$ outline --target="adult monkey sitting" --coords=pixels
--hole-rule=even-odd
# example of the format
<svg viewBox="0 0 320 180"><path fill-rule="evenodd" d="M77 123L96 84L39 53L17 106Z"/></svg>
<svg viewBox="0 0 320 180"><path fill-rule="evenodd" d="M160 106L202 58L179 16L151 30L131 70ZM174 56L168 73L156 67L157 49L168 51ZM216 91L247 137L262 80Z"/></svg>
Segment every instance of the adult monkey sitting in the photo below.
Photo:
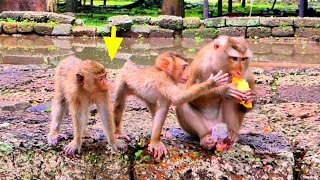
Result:
<svg viewBox="0 0 320 180"><path fill-rule="evenodd" d="M242 124L245 113L251 110L238 103L241 101L251 102L254 104L256 100L256 94L254 81L254 77L249 67L249 64L252 58L252 53L247 42L244 37L238 37L220 36L200 49L190 66L190 76L186 84L186 88L194 84L204 82L212 74L217 74L221 69L224 73L228 73L233 77L245 79L249 83L250 90L242 91L236 89L235 85L231 83L210 89L208 93L188 103L176 107L177 118L182 128L187 132L200 138L200 144L203 148L210 149L216 146L216 142L211 137L211 130L216 124L221 123L227 124L228 130L228 136L225 140L231 144L238 140L240 128Z"/></svg>

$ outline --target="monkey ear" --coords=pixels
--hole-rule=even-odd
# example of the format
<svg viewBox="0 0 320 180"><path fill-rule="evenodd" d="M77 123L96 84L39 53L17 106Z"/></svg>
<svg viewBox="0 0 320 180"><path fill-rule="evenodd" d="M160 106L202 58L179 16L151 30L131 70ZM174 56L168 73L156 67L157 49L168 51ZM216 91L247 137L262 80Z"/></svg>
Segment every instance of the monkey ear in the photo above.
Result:
<svg viewBox="0 0 320 180"><path fill-rule="evenodd" d="M221 46L219 42L215 42L214 44L214 48L215 50L220 48L220 46Z"/></svg>
<svg viewBox="0 0 320 180"><path fill-rule="evenodd" d="M170 63L171 62L167 59L162 59L160 66L162 70L167 70Z"/></svg>
<svg viewBox="0 0 320 180"><path fill-rule="evenodd" d="M84 77L81 73L77 73L76 75L77 81L78 83L82 83L84 79Z"/></svg>

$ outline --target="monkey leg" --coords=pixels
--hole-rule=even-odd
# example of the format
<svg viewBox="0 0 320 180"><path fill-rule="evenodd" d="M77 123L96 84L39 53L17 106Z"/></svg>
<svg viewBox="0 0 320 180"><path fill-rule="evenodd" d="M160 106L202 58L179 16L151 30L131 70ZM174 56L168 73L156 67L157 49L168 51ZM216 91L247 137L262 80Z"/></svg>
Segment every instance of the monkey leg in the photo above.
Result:
<svg viewBox="0 0 320 180"><path fill-rule="evenodd" d="M115 123L113 118L112 109L108 92L106 93L102 93L101 95L97 95L95 100L98 110L100 116L100 120L102 124L102 127L106 136L107 140L114 150L121 149L127 149L127 143L126 145L123 141L117 140L115 138Z"/></svg>
<svg viewBox="0 0 320 180"><path fill-rule="evenodd" d="M216 143L211 137L211 127L219 121L218 116L217 118L207 119L196 109L192 107L189 103L185 103L180 106L177 106L176 109L177 118L180 125L187 133L198 136L200 139L200 144L203 148L207 149L211 149L215 147Z"/></svg>
<svg viewBox="0 0 320 180"><path fill-rule="evenodd" d="M88 118L89 118L89 103L85 102L85 98L81 100L77 100L74 102L70 102L70 110L73 124L74 136L72 141L64 148L65 154L71 157L74 157L74 154L77 149L78 153L82 152L81 151L82 139Z"/></svg>
<svg viewBox="0 0 320 180"><path fill-rule="evenodd" d="M67 107L67 103L65 99L61 93L56 92L52 103L51 114L52 119L51 120L50 126L50 130L48 135L47 138L49 145L54 145L57 143L61 129L61 125L63 118L63 117L66 113L68 109Z"/></svg>
<svg viewBox="0 0 320 180"><path fill-rule="evenodd" d="M161 131L169 109L169 103L166 101L161 101L159 105L159 107L156 112L153 121L153 125L152 130L151 141L148 147L149 152L153 152L154 158L160 159L162 155L166 155L167 153L167 151L164 145L160 140Z"/></svg>
<svg viewBox="0 0 320 180"><path fill-rule="evenodd" d="M115 136L116 138L123 137L127 139L130 139L127 135L122 133L122 118L125 108L125 103L127 95L129 91L129 89L126 84L125 82L120 82L119 86L117 87L116 88L115 98L113 111L115 127Z"/></svg>
<svg viewBox="0 0 320 180"><path fill-rule="evenodd" d="M145 102L146 105L152 118L153 120L156 112L157 104L153 103Z"/></svg>
<svg viewBox="0 0 320 180"><path fill-rule="evenodd" d="M240 106L238 102L235 102L231 100L222 100L221 102L221 106L220 110L223 114L223 120L227 125L229 130L227 139L233 143L238 141L239 137L239 133L244 117L245 113L240 110Z"/></svg>

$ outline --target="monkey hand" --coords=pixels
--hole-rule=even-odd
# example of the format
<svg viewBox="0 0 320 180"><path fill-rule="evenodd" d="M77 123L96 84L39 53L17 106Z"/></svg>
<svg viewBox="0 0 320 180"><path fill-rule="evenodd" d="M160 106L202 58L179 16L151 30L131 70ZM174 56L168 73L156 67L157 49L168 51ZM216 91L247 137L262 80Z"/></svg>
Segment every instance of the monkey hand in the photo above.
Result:
<svg viewBox="0 0 320 180"><path fill-rule="evenodd" d="M246 104L250 103L254 103L252 104L256 103L257 99L256 92L255 92L250 89L245 91L244 90L245 96L245 102Z"/></svg>
<svg viewBox="0 0 320 180"><path fill-rule="evenodd" d="M213 86L218 86L222 85L227 84L227 83L229 80L229 75L228 73L222 74L222 73L221 69L214 77L212 73L208 79L209 80L213 83Z"/></svg>
<svg viewBox="0 0 320 180"><path fill-rule="evenodd" d="M236 88L234 84L232 83L230 83L225 85L225 89L226 93L225 94L225 98L229 99L233 99L238 102L240 103L241 101L245 100L246 97L244 91L242 91Z"/></svg>
<svg viewBox="0 0 320 180"><path fill-rule="evenodd" d="M158 160L160 159L162 155L166 155L167 153L167 151L164 145L161 141L157 141L159 142L151 142L148 146L148 151L152 153L153 153L153 157L158 159Z"/></svg>
<svg viewBox="0 0 320 180"><path fill-rule="evenodd" d="M216 145L216 141L213 140L211 136L211 134L208 134L200 138L200 146L204 148L204 149L208 149L209 150L215 147Z"/></svg>
<svg viewBox="0 0 320 180"><path fill-rule="evenodd" d="M74 142L76 141L71 141L64 149L65 155L66 155L72 158L75 156L75 152L77 149L78 153L81 153L81 144Z"/></svg>
<svg viewBox="0 0 320 180"><path fill-rule="evenodd" d="M48 134L47 138L48 142L48 143L50 146L58 144L57 143L59 138L59 134L55 134L55 135Z"/></svg>

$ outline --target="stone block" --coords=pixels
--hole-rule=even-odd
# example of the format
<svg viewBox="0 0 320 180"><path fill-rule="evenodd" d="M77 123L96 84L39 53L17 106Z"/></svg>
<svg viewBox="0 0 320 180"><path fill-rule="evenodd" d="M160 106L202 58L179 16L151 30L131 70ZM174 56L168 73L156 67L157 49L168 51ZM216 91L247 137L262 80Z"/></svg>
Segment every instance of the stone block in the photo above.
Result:
<svg viewBox="0 0 320 180"><path fill-rule="evenodd" d="M174 37L173 32L174 34L174 30L166 29L155 27L151 29L150 32L149 37L154 38L172 38Z"/></svg>
<svg viewBox="0 0 320 180"><path fill-rule="evenodd" d="M199 28L202 23L201 22L200 18L196 17L186 17L188 18L183 18L183 27L187 29L194 29Z"/></svg>
<svg viewBox="0 0 320 180"><path fill-rule="evenodd" d="M97 28L93 26L75 26L73 29L73 35L76 36L85 36L92 37L96 35Z"/></svg>
<svg viewBox="0 0 320 180"><path fill-rule="evenodd" d="M320 36L320 28L306 28L300 27L302 28L296 28L295 35L299 37L313 37Z"/></svg>
<svg viewBox="0 0 320 180"><path fill-rule="evenodd" d="M48 13L48 20L59 23L64 24L74 24L75 20L75 17L70 16L61 14L53 13Z"/></svg>
<svg viewBox="0 0 320 180"><path fill-rule="evenodd" d="M37 34L42 35L51 35L52 32L54 27L52 25L45 23L38 23L34 25L34 30Z"/></svg>
<svg viewBox="0 0 320 180"><path fill-rule="evenodd" d="M182 17L172 16L166 15L162 15L157 18L159 18L158 25L163 28L167 29L178 30L182 30L183 28L183 21Z"/></svg>
<svg viewBox="0 0 320 180"><path fill-rule="evenodd" d="M294 36L294 30L292 26L287 26L289 27L276 27L272 28L272 36L277 37L287 37Z"/></svg>
<svg viewBox="0 0 320 180"><path fill-rule="evenodd" d="M97 32L98 36L105 36L110 35L111 31L111 26L109 25L105 25L107 26L103 26L97 27Z"/></svg>
<svg viewBox="0 0 320 180"><path fill-rule="evenodd" d="M152 17L150 16L134 16L132 17L131 18L133 23L136 24L149 24Z"/></svg>
<svg viewBox="0 0 320 180"><path fill-rule="evenodd" d="M17 31L20 33L29 33L33 31L34 27L34 23L18 23L17 26Z"/></svg>
<svg viewBox="0 0 320 180"><path fill-rule="evenodd" d="M5 19L9 18L14 20L18 20L17 21L21 19L21 18L25 12L26 11L4 11L0 14L0 18Z"/></svg>
<svg viewBox="0 0 320 180"><path fill-rule="evenodd" d="M263 26L273 27L280 26L280 27L287 26L292 26L293 24L293 19L295 18L285 17L263 17L261 18L260 19L260 24Z"/></svg>
<svg viewBox="0 0 320 180"><path fill-rule="evenodd" d="M306 17L302 18L298 17L294 19L294 26L297 27L309 27L320 28L320 18L314 17Z"/></svg>
<svg viewBox="0 0 320 180"><path fill-rule="evenodd" d="M218 35L218 30L215 28L205 28L201 29L193 29L183 30L182 33L182 37L185 38L194 38L196 37L208 39L213 39L217 37Z"/></svg>
<svg viewBox="0 0 320 180"><path fill-rule="evenodd" d="M209 28L214 27L224 27L226 24L226 18L222 17L218 18L213 18L205 19L204 22L205 27Z"/></svg>
<svg viewBox="0 0 320 180"><path fill-rule="evenodd" d="M243 27L255 26L259 26L260 24L260 19L256 17L236 17L232 18L227 18L226 21L226 26Z"/></svg>
<svg viewBox="0 0 320 180"><path fill-rule="evenodd" d="M72 25L70 24L59 24L54 27L52 32L51 35L67 36L71 35L72 31Z"/></svg>
<svg viewBox="0 0 320 180"><path fill-rule="evenodd" d="M18 32L17 29L17 23L5 22L3 24L3 32L7 34L14 34Z"/></svg>
<svg viewBox="0 0 320 180"><path fill-rule="evenodd" d="M248 27L247 30L247 37L257 37L261 38L270 37L271 35L271 28L269 27Z"/></svg>
<svg viewBox="0 0 320 180"><path fill-rule="evenodd" d="M37 12L31 11L27 11L22 15L21 20L35 21L33 22L42 23L47 22L48 18L48 13L46 12Z"/></svg>
<svg viewBox="0 0 320 180"><path fill-rule="evenodd" d="M120 15L118 16L113 16L108 19L110 27L111 26L116 26L117 28L117 30L129 30L131 27L133 23L132 19L127 15Z"/></svg>
<svg viewBox="0 0 320 180"><path fill-rule="evenodd" d="M246 34L246 27L221 27L223 28L218 28L218 35L222 35L235 36L245 36Z"/></svg>

